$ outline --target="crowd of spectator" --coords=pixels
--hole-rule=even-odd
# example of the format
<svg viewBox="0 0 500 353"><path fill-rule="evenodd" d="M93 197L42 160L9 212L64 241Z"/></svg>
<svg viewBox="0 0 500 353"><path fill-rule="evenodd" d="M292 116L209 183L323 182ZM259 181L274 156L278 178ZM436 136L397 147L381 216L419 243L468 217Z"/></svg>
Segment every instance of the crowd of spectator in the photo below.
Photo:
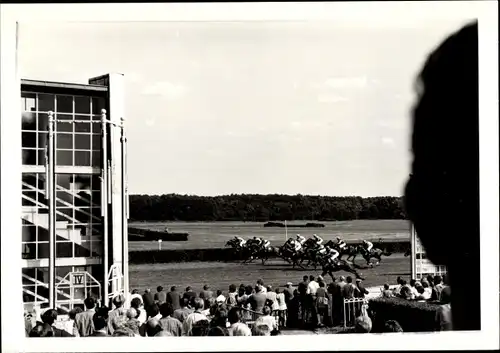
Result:
<svg viewBox="0 0 500 353"><path fill-rule="evenodd" d="M85 310L78 308L71 310L66 321L57 322L58 312L53 309L46 310L34 324L25 326L27 335L35 337L141 336L228 336L279 335L283 328L296 329L311 329L344 326L346 320L350 320L349 326L356 332L371 332L371 320L367 314L362 300L354 300L353 311L348 313L345 304L345 299L365 298L369 293L360 279L353 280L350 276L341 276L327 284L321 276L316 277L312 276L303 276L302 281L295 286L290 282L281 288L265 285L263 280L258 280L255 286L249 285L230 285L227 292L220 290L213 291L208 284L199 292L195 292L190 286L180 291L173 285L167 293L160 285L155 294L148 288L142 294L137 290L133 290L127 303L122 295L115 296L109 308L105 306L99 307L91 296L84 300ZM398 285L391 289L387 283L381 291L381 297L400 297L408 300L440 302L442 310L438 313L442 331L450 329L449 288L440 276L430 276L420 281L411 280L409 284L401 277L397 278ZM397 322L387 322L386 329L391 332L402 332L401 328Z"/></svg>
<svg viewBox="0 0 500 353"><path fill-rule="evenodd" d="M157 336L244 335L279 335L282 328L307 329L342 324L342 307L344 298L362 297L368 293L359 279L354 284L351 277L342 277L327 285L322 277L304 276L302 281L295 286L290 282L280 288L264 284L264 280L258 280L255 286L242 284L238 288L235 284L230 285L227 292L220 290L213 291L208 284L198 293L188 286L183 292L173 285L167 293L160 285L154 295L149 288L142 294L137 290L133 290L127 304L122 294L114 297L109 308L105 306L98 307L96 302L91 296L84 300L85 310L78 307L69 312L68 319L62 322L57 321L58 313L55 309L46 310L35 323L27 321L26 334L33 337L53 336L58 337L118 336Z"/></svg>

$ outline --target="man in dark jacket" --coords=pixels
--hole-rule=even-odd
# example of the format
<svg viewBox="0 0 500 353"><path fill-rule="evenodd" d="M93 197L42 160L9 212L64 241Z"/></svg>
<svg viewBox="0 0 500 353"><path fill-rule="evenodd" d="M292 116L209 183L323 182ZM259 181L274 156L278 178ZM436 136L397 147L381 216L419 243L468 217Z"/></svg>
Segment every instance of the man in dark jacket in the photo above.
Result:
<svg viewBox="0 0 500 353"><path fill-rule="evenodd" d="M162 286L158 286L157 289L157 293L155 293L154 298L155 301L160 305L166 302L166 294L164 291Z"/></svg>
<svg viewBox="0 0 500 353"><path fill-rule="evenodd" d="M145 292L142 297L143 297L143 301L144 307L147 311L147 308L153 304L154 304L154 298L152 294L150 289L149 288L145 290Z"/></svg>
<svg viewBox="0 0 500 353"><path fill-rule="evenodd" d="M180 303L181 297L179 293L177 292L176 287L177 286L172 286L171 289L171 291L167 293L166 298L166 302L172 305L172 307L174 311L181 308L181 304Z"/></svg>
<svg viewBox="0 0 500 353"><path fill-rule="evenodd" d="M211 290L210 289L209 285L205 284L207 285L204 285L203 290L200 294L199 297L205 300L207 300L213 297L213 291Z"/></svg>

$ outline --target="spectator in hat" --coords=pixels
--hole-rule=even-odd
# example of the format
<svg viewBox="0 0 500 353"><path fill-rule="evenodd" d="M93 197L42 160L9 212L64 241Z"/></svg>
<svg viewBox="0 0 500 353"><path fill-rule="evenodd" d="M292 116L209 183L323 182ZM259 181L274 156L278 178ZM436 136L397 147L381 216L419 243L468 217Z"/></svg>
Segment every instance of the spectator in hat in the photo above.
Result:
<svg viewBox="0 0 500 353"><path fill-rule="evenodd" d="M291 300L292 300L294 295L294 291L292 282L287 282L287 283L283 292L285 299L286 306L287 304L288 306Z"/></svg>
<svg viewBox="0 0 500 353"><path fill-rule="evenodd" d="M355 296L358 298L365 298L365 296L369 294L369 292L364 286L362 283L362 280L358 278L357 280L356 278L356 285L357 289L355 292Z"/></svg>
<svg viewBox="0 0 500 353"><path fill-rule="evenodd" d="M162 286L158 286L157 289L157 293L155 293L154 298L155 302L159 305L164 304L162 303L166 302L166 294Z"/></svg>
<svg viewBox="0 0 500 353"><path fill-rule="evenodd" d="M181 308L181 303L180 305L181 300L181 296L180 295L177 291L176 286L172 286L171 289L171 291L167 293L166 298L166 302L172 305L172 307L174 311Z"/></svg>
<svg viewBox="0 0 500 353"><path fill-rule="evenodd" d="M115 307L115 309L109 312L108 323L107 321L108 333L110 336L113 335L114 330L123 325L126 320L126 311L123 306L125 300L124 296L120 294L113 298L113 304Z"/></svg>

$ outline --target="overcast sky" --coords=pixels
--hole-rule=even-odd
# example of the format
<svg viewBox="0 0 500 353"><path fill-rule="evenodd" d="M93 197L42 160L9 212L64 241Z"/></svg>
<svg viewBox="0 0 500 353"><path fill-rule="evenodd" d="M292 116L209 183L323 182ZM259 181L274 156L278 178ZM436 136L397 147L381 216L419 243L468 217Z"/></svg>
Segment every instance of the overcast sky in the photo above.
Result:
<svg viewBox="0 0 500 353"><path fill-rule="evenodd" d="M129 192L154 194L173 193L212 195L236 193L267 193L376 196L381 195L400 196L409 170L409 113L413 100L413 81L427 54L447 35L467 22L465 18L408 25L374 24L352 25L321 22L294 22L177 23L169 22L83 23L22 24L20 28L19 57L21 77L33 79L87 83L88 78L111 72L124 73L126 80L126 117L129 142Z"/></svg>

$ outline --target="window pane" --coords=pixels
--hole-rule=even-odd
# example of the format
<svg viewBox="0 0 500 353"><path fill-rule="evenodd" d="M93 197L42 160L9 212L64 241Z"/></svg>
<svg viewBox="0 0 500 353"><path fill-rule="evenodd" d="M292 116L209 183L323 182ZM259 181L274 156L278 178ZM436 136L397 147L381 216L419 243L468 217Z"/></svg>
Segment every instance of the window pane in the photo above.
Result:
<svg viewBox="0 0 500 353"><path fill-rule="evenodd" d="M36 138L36 133L34 132L27 132L23 131L22 134L22 147L36 148L37 147Z"/></svg>
<svg viewBox="0 0 500 353"><path fill-rule="evenodd" d="M100 116L96 118L99 119L100 119L101 110L104 109L106 109L105 103L105 99L103 98L92 97L92 114L98 115Z"/></svg>
<svg viewBox="0 0 500 353"><path fill-rule="evenodd" d="M21 124L22 130L36 130L36 113L30 112L22 112L22 122Z"/></svg>
<svg viewBox="0 0 500 353"><path fill-rule="evenodd" d="M57 95L57 112L60 113L69 113L69 114L73 113L73 96Z"/></svg>
<svg viewBox="0 0 500 353"><path fill-rule="evenodd" d="M68 122L73 120L73 116L68 114L57 114L56 117L57 120L63 120L62 122L58 121L57 123L56 121L56 130L59 132L73 132L73 124Z"/></svg>
<svg viewBox="0 0 500 353"><path fill-rule="evenodd" d="M36 226L32 225L24 225L22 228L22 241L25 242L35 242L36 240Z"/></svg>
<svg viewBox="0 0 500 353"><path fill-rule="evenodd" d="M46 163L46 150L44 149L38 149L36 155L37 153L37 165L45 165Z"/></svg>
<svg viewBox="0 0 500 353"><path fill-rule="evenodd" d="M73 247L73 243L71 242L61 242L57 241L56 244L56 257L59 258L64 258L73 257L73 253L72 249Z"/></svg>
<svg viewBox="0 0 500 353"><path fill-rule="evenodd" d="M89 134L75 134L75 149L81 149L90 150L91 148L91 135Z"/></svg>
<svg viewBox="0 0 500 353"><path fill-rule="evenodd" d="M43 132L48 132L48 113L44 112L38 112L37 117L37 130Z"/></svg>
<svg viewBox="0 0 500 353"><path fill-rule="evenodd" d="M56 135L56 149L73 149L73 135L71 134L67 134L59 133L57 134Z"/></svg>
<svg viewBox="0 0 500 353"><path fill-rule="evenodd" d="M40 148L44 149L47 145L47 143L48 133L42 132L38 132L38 140L37 147Z"/></svg>
<svg viewBox="0 0 500 353"><path fill-rule="evenodd" d="M92 167L101 167L101 151L93 151L92 154Z"/></svg>
<svg viewBox="0 0 500 353"><path fill-rule="evenodd" d="M79 132L90 133L91 131L91 125L89 120L89 123L85 123L77 122L75 124L75 132Z"/></svg>
<svg viewBox="0 0 500 353"><path fill-rule="evenodd" d="M102 139L100 134L92 134L92 150L97 151L99 151L101 148L101 141Z"/></svg>
<svg viewBox="0 0 500 353"><path fill-rule="evenodd" d="M38 94L38 111L48 112L49 111L54 111L55 109L55 95L51 94Z"/></svg>
<svg viewBox="0 0 500 353"><path fill-rule="evenodd" d="M37 245L38 249L38 259L47 258L49 257L49 244L44 242L45 243L40 243L40 241Z"/></svg>
<svg viewBox="0 0 500 353"><path fill-rule="evenodd" d="M28 112L32 111L36 111L36 94L34 93L23 92L21 93L22 101L22 111L28 111Z"/></svg>
<svg viewBox="0 0 500 353"><path fill-rule="evenodd" d="M92 125L92 133L97 134L100 136L102 131L102 123L100 122L93 122Z"/></svg>
<svg viewBox="0 0 500 353"><path fill-rule="evenodd" d="M82 96L75 96L75 113L80 114L90 114L91 105L90 101L90 97Z"/></svg>
<svg viewBox="0 0 500 353"><path fill-rule="evenodd" d="M91 166L90 161L90 152L86 151L75 151L75 158L74 165L77 166Z"/></svg>
<svg viewBox="0 0 500 353"><path fill-rule="evenodd" d="M56 165L63 166L72 166L73 164L73 155L72 151L56 151Z"/></svg>
<svg viewBox="0 0 500 353"><path fill-rule="evenodd" d="M23 165L36 165L37 161L36 156L37 158L37 150L31 149L23 149L22 152L22 161Z"/></svg>
<svg viewBox="0 0 500 353"><path fill-rule="evenodd" d="M49 232L48 230L41 227L39 227L38 230L38 241L49 241Z"/></svg>

